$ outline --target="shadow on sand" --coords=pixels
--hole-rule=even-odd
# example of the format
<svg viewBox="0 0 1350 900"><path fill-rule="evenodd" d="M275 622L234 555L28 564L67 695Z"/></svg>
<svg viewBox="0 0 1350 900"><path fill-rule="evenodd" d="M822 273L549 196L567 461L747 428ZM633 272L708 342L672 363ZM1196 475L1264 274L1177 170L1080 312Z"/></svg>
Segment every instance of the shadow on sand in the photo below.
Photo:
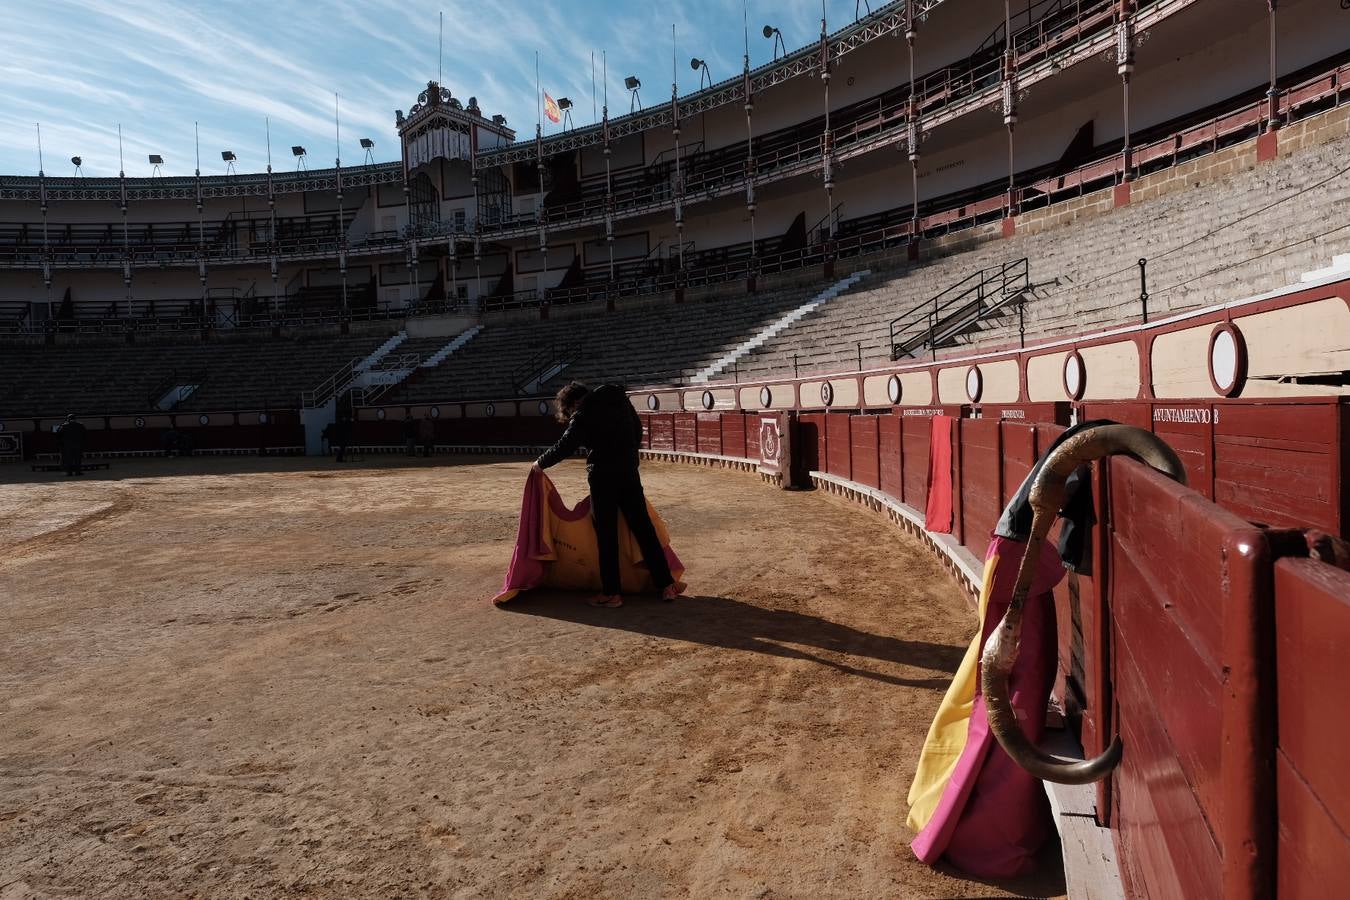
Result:
<svg viewBox="0 0 1350 900"><path fill-rule="evenodd" d="M619 629L649 636L808 661L851 675L903 686L945 690L964 653L963 648L873 634L812 615L779 609L767 609L730 598L707 596L686 596L669 605L646 597L628 598L621 609L600 609L589 607L574 593L538 589L524 594L502 607L509 611L599 627ZM905 678L849 664L849 657L930 670L945 677Z"/></svg>

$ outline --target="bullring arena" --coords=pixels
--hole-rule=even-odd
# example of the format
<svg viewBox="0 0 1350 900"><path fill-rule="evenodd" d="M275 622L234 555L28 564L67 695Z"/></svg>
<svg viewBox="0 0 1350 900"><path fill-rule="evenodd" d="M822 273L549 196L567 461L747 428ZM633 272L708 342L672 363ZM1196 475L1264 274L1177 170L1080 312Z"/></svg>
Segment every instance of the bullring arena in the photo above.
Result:
<svg viewBox="0 0 1350 900"><path fill-rule="evenodd" d="M34 129L33 165L0 180L0 897L822 897L1321 898L1350 878L1350 732L1337 695L1350 631L1350 0L825 0L817 13L752 0L662 44L602 52L587 118L581 76L534 64L525 117L500 90L518 35L497 21L449 21L440 57L399 58L401 110L297 90L289 119L268 105L263 142L227 144L214 124L165 148L127 140L48 121ZM197 110L200 60L253 50L271 11L249 32L180 4L163 20L95 5L55 27L66 44L97 27L190 68L173 93ZM606 490L632 500L638 459L658 537L620 531L623 605L600 583ZM297 60L359 88L350 60L413 42L360 26L293 42ZM531 467L568 428L598 439L545 474ZM12 71L23 75L44 20L32 7ZM102 85L66 99L102 97L139 58L115 55ZM687 585L666 604L658 549ZM552 29L588 41L599 13ZM305 160L331 139L333 167Z"/></svg>
<svg viewBox="0 0 1350 900"><path fill-rule="evenodd" d="M4 896L691 896L1003 896L1005 891L933 871L903 852L906 831L895 815L932 711L968 640L966 599L928 553L878 519L809 493L768 493L740 473L658 464L646 469L651 493L695 566L690 595L675 607L637 599L621 610L588 609L575 595L540 593L505 611L491 606L514 535L523 465L484 458L448 466L359 464L342 472L301 462L136 464L70 492L64 484L6 484L4 545L8 627L3 681L23 689L4 709ZM1046 897L1063 891L1051 873L1011 887ZM565 493L586 492L581 467L569 464L557 480Z"/></svg>

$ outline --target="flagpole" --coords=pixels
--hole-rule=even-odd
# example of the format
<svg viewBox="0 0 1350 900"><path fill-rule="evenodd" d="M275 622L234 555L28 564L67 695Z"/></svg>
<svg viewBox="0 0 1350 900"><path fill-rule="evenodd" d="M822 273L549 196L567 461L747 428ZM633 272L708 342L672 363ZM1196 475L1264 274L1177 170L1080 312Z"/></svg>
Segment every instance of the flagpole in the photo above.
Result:
<svg viewBox="0 0 1350 900"><path fill-rule="evenodd" d="M592 49L591 54L591 65L592 87L593 122L593 123L598 121L596 110L595 70L594 63L594 53Z"/></svg>
<svg viewBox="0 0 1350 900"><path fill-rule="evenodd" d="M542 94L540 85L539 70L539 54L536 49L536 83L537 117L537 127L542 133Z"/></svg>

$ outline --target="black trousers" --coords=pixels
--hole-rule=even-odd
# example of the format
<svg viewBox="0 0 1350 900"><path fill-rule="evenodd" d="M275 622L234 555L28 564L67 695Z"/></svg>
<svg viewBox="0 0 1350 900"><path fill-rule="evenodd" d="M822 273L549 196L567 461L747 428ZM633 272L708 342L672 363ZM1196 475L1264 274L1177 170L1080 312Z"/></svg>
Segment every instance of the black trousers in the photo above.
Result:
<svg viewBox="0 0 1350 900"><path fill-rule="evenodd" d="M589 477L593 524L596 532L603 594L612 595L621 593L618 545L618 516L621 512L642 552L645 563L658 590L662 589L673 582L666 556L648 512L646 499L637 472L614 475L592 472Z"/></svg>
<svg viewBox="0 0 1350 900"><path fill-rule="evenodd" d="M67 475L73 475L82 474L82 449L69 448L63 447L61 453L61 461Z"/></svg>

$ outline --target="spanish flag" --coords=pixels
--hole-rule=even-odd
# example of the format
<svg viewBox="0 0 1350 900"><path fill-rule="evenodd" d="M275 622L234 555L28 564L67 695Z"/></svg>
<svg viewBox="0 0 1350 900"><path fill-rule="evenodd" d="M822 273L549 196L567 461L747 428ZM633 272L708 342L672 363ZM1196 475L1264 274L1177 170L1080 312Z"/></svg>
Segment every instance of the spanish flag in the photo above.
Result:
<svg viewBox="0 0 1350 900"><path fill-rule="evenodd" d="M555 124L561 122L561 112L555 100L546 92L543 93L544 103L544 113L549 120Z"/></svg>

